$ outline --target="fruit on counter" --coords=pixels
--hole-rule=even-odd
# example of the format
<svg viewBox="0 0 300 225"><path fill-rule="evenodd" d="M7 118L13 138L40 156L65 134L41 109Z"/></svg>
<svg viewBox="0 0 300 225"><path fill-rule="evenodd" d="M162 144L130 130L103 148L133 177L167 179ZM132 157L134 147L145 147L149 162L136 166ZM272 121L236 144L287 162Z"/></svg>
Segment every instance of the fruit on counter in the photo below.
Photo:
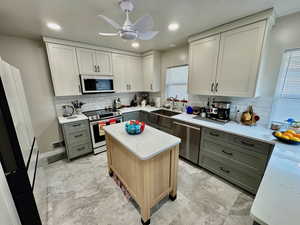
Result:
<svg viewBox="0 0 300 225"><path fill-rule="evenodd" d="M290 138L290 140L298 142L300 142L300 138L295 137L291 137L293 138Z"/></svg>
<svg viewBox="0 0 300 225"><path fill-rule="evenodd" d="M275 136L277 137L281 137L282 135L282 133L280 132L275 132Z"/></svg>
<svg viewBox="0 0 300 225"><path fill-rule="evenodd" d="M282 135L281 138L288 140L290 140L290 137L285 135Z"/></svg>
<svg viewBox="0 0 300 225"><path fill-rule="evenodd" d="M284 136L288 136L290 138L294 137L292 133L286 132L283 133Z"/></svg>
<svg viewBox="0 0 300 225"><path fill-rule="evenodd" d="M274 133L275 136L279 138L282 138L286 140L292 140L290 141L300 142L300 134L295 133L293 130L286 130L288 131L280 132L278 131Z"/></svg>
<svg viewBox="0 0 300 225"><path fill-rule="evenodd" d="M297 133L293 130L290 129L286 131L288 133L295 134Z"/></svg>

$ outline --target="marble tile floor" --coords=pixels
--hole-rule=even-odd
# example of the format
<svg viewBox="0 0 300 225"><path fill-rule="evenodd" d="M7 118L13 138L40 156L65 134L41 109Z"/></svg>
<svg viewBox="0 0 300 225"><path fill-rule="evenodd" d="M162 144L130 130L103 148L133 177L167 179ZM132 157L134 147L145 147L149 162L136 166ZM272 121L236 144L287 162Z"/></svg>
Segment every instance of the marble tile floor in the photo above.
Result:
<svg viewBox="0 0 300 225"><path fill-rule="evenodd" d="M108 176L106 164L106 154L91 155L77 159L71 162L62 160L49 165L46 171L48 178L48 221L47 225L141 225L139 212L136 204L128 201L115 183L112 178ZM179 164L178 185L178 192L176 201L172 202L166 198L157 206L152 209L151 225L252 225L252 221L249 215L250 208L254 198L204 170L200 169L180 160Z"/></svg>

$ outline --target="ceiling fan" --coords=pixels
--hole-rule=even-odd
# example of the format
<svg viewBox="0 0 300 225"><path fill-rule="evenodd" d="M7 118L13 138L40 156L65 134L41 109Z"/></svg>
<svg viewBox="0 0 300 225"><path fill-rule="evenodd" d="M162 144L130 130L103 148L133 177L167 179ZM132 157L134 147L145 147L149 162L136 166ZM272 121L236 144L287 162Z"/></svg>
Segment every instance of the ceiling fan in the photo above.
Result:
<svg viewBox="0 0 300 225"><path fill-rule="evenodd" d="M158 31L154 31L150 30L153 28L154 23L152 18L150 15L146 15L140 18L134 23L131 22L129 18L129 13L133 11L134 7L133 3L129 0L119 0L119 4L123 12L125 12L126 16L125 22L124 23L121 27L118 23L111 19L103 15L97 15L118 30L116 33L104 33L100 32L99 35L102 36L108 37L119 36L123 39L128 40L137 40L135 39L144 40L150 40L155 37L158 33Z"/></svg>

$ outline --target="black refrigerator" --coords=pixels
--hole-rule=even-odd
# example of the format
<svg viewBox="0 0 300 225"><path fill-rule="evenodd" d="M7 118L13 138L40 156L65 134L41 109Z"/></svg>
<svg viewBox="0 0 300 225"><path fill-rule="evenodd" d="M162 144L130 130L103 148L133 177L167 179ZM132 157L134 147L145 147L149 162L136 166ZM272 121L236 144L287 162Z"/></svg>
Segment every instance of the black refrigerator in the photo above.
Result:
<svg viewBox="0 0 300 225"><path fill-rule="evenodd" d="M35 175L37 170L38 152L34 155L35 138L33 138L28 156L26 162L24 160L24 155L22 151L10 109L8 99L6 95L4 83L0 75L0 150L0 161L15 205L20 221L22 225L40 225L42 224L34 196L33 191L35 183ZM31 165L33 173L33 178L31 182L30 180L28 171L30 163L34 161L34 166Z"/></svg>

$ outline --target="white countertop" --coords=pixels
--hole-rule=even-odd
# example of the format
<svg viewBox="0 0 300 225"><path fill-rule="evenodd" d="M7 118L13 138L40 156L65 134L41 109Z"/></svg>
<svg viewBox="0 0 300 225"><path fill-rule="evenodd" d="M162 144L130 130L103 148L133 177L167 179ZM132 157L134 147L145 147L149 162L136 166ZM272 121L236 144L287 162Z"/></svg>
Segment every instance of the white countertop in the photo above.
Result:
<svg viewBox="0 0 300 225"><path fill-rule="evenodd" d="M140 159L142 160L146 160L151 158L179 144L181 141L180 139L174 136L161 131L150 126L146 126L144 132L138 135L129 135L125 130L125 122L121 123L108 126L105 126L104 129L107 133L117 140L126 147L126 148Z"/></svg>
<svg viewBox="0 0 300 225"><path fill-rule="evenodd" d="M251 216L258 222L262 224L273 225L300 225L300 151L300 145L290 145L279 142L271 135L272 131L266 128L258 126L251 127L239 124L234 122L230 122L224 125L202 120L193 119L194 115L184 114L173 116L172 118L182 121L206 127L223 131L230 133L255 139L275 145L274 149L253 204L251 210Z"/></svg>
<svg viewBox="0 0 300 225"><path fill-rule="evenodd" d="M255 199L251 209L251 214L254 219L261 224L276 225L300 225L300 150L300 146L294 146L280 143L276 143L274 150L269 162Z"/></svg>
<svg viewBox="0 0 300 225"><path fill-rule="evenodd" d="M158 108L149 106L141 107L143 106L139 106L135 107L125 107L118 110L122 113L127 113L137 111L143 111L150 112L160 109Z"/></svg>
<svg viewBox="0 0 300 225"><path fill-rule="evenodd" d="M75 122L83 120L88 120L88 118L83 114L76 114L70 117L64 117L62 116L58 117L58 120L60 124L63 124L68 123Z"/></svg>
<svg viewBox="0 0 300 225"><path fill-rule="evenodd" d="M275 144L274 137L272 136L272 132L271 130L264 127L258 125L256 126L248 126L240 124L237 123L232 121L225 124L196 119L194 119L195 115L183 113L172 117L174 119L190 123L201 126L218 130L237 135L251 138L260 141L265 142L271 144Z"/></svg>

